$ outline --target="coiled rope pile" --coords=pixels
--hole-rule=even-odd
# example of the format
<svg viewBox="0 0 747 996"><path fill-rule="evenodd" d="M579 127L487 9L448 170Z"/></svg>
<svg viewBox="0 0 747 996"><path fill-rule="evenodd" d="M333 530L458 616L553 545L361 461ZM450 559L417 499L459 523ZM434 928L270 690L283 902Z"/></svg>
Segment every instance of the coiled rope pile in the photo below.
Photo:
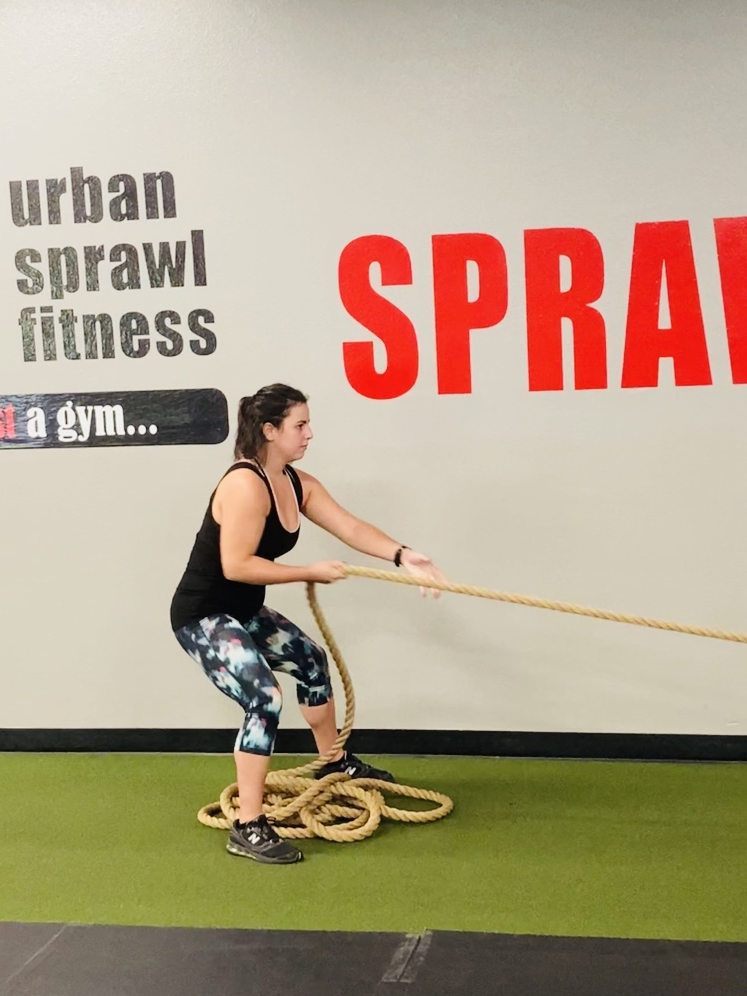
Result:
<svg viewBox="0 0 747 996"><path fill-rule="evenodd" d="M355 702L352 681L337 644L319 605L314 583L306 585L307 598L316 622L339 672L345 695L345 718L337 739L329 752L300 767L269 772L266 780L264 808L280 836L299 839L316 836L338 842L359 841L374 834L382 818L405 822L424 823L442 819L453 810L453 802L448 796L434 791L371 779L352 779L345 773L336 773L317 780L310 776L330 760L347 741L354 724ZM346 565L345 574L438 590L698 636L747 644L747 635L603 610L478 587L432 580L389 571ZM210 827L228 830L238 816L238 784L232 783L223 790L218 801L201 808L197 820ZM385 794L435 802L435 808L423 810L398 809L385 804Z"/></svg>

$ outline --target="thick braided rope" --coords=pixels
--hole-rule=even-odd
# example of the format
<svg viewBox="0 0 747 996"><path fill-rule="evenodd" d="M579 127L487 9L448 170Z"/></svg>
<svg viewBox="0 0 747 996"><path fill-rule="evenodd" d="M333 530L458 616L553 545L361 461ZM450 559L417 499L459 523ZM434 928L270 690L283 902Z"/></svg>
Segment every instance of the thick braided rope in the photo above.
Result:
<svg viewBox="0 0 747 996"><path fill-rule="evenodd" d="M450 592L586 616L606 620L742 643L747 643L747 634L730 632L704 627L699 627L638 616L619 613L539 598L450 582L419 578L412 575L355 566L346 565L344 569L347 575L389 581L412 586L430 588Z"/></svg>
<svg viewBox="0 0 747 996"><path fill-rule="evenodd" d="M354 724L355 699L352 681L339 648L319 605L314 584L306 585L307 598L316 622L340 675L345 695L345 717L336 741L327 753L302 766L269 772L266 779L263 808L280 836L298 839L319 837L338 842L358 841L370 836L376 831L382 818L403 822L420 823L432 822L448 815L453 808L453 801L443 793L372 779L352 779L344 773L336 773L317 780L308 777L325 764L347 741ZM205 826L228 830L239 814L238 786L233 782L223 790L218 801L201 808L197 819ZM398 809L385 804L384 794L425 800L435 804L435 808L424 810Z"/></svg>
<svg viewBox="0 0 747 996"><path fill-rule="evenodd" d="M266 781L265 810L276 822L281 836L300 838L317 836L336 841L361 840L375 832L382 818L412 822L430 822L446 816L453 808L453 801L441 793L372 780L352 780L345 774L333 774L317 781L306 777L325 764L346 741L353 727L355 702L352 682L338 646L319 605L314 584L307 584L307 597L314 617L340 674L346 698L345 720L335 743L328 753L303 766L269 773ZM710 638L747 643L747 635L609 611L473 586L439 581L365 567L345 565L346 575L387 581L528 606ZM202 808L197 817L204 825L226 829L238 815L237 784L233 783L222 792L219 801ZM437 804L435 809L420 811L397 809L385 805L382 792L432 801Z"/></svg>

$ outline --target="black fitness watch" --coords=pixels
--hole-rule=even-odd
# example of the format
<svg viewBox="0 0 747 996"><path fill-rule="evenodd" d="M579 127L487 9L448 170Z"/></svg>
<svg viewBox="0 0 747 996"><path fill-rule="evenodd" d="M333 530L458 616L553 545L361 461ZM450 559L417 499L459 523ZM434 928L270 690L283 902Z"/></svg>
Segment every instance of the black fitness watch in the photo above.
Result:
<svg viewBox="0 0 747 996"><path fill-rule="evenodd" d="M396 567L401 567L401 559L403 551L410 548L406 546L401 546L397 551L394 556L393 561Z"/></svg>

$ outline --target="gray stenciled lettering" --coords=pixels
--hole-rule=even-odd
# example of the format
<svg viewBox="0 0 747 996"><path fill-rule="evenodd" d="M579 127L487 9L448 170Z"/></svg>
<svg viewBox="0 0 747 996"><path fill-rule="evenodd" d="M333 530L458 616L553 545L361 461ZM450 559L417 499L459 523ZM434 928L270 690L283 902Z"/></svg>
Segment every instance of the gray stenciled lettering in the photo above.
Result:
<svg viewBox="0 0 747 996"><path fill-rule="evenodd" d="M178 310L163 308L150 318L136 310L115 316L93 310L81 316L69 307L45 307L21 308L18 320L24 362L116 358L117 354L139 359L149 354L171 357L183 355L187 341L194 356L209 356L217 349L213 311L196 307L183 319ZM150 241L137 246L122 242L110 247L100 243L82 246L26 247L15 252L18 291L28 297L47 292L52 302L60 302L71 295L102 290L101 264L111 263L103 282L118 291L142 289L146 271L150 288L182 288L188 282L199 288L208 285L204 230L191 228L188 240ZM99 223L106 213L116 222L176 218L175 176L168 170L141 173L142 180L122 171L104 179L75 165L64 176L10 181L11 216L16 227L49 225ZM187 272L187 252L191 250L191 272ZM190 334L178 327L184 322Z"/></svg>
<svg viewBox="0 0 747 996"><path fill-rule="evenodd" d="M160 242L156 253L153 243L143 243L143 253L150 286L154 288L185 286L187 242L181 239L173 244ZM78 251L73 246L47 248L48 282L53 299L58 300L80 289L81 267ZM119 264L111 269L111 284L116 290L141 289L141 263L137 246L121 243L111 247L108 261ZM39 294L45 287L44 272L30 264L42 262L42 255L34 247L25 247L15 253L15 267L27 279L17 280L18 291L28 295ZM100 291L100 265L107 258L104 245L88 245L83 247L83 269L85 273L85 290ZM199 239L192 240L195 286L203 286L205 281L204 247Z"/></svg>
<svg viewBox="0 0 747 996"><path fill-rule="evenodd" d="M63 351L66 358L72 360L79 360L81 357L77 349L77 345L75 333L75 325L77 322L77 317L72 309L62 309L59 320L62 328L63 340Z"/></svg>
<svg viewBox="0 0 747 996"><path fill-rule="evenodd" d="M61 195L66 192L66 178L51 178L46 180L47 210L48 224L61 224L62 220L60 202Z"/></svg>
<svg viewBox="0 0 747 996"><path fill-rule="evenodd" d="M150 350L149 325L146 317L139 312L129 312L120 317L120 339L122 350L126 356L133 358L140 358L146 355Z"/></svg>
<svg viewBox="0 0 747 996"><path fill-rule="evenodd" d="M62 353L66 359L75 360L81 359L81 341L78 337L78 325L80 318L72 308L62 308L56 320L53 307L47 306L41 308L29 307L21 309L18 323L21 329L24 362L35 362L37 358L37 329L41 327L41 344L45 360L56 360L58 355L57 321L61 330ZM87 313L82 315L82 349L85 359L111 359L116 357L116 340L113 317L107 313ZM121 317L119 324L119 339L122 352L130 358L141 358L149 353L151 342L151 331L147 317L139 312L128 312ZM176 329L182 322L181 314L171 309L165 309L155 314L155 331L161 338L156 341L156 353L166 357L178 356L184 351L185 340L181 330ZM206 356L215 352L217 345L216 334L207 324L215 321L214 313L207 309L194 309L187 318L188 327L194 338L189 340L190 348L195 355Z"/></svg>
<svg viewBox="0 0 747 996"><path fill-rule="evenodd" d="M77 251L70 246L63 249L55 248L48 249L48 266L51 295L53 299L62 299L65 293L75 293L79 288L79 273ZM65 279L63 284L63 277L62 262L64 258Z"/></svg>
<svg viewBox="0 0 747 996"><path fill-rule="evenodd" d="M118 194L110 200L109 211L111 219L118 222L128 220L137 220L139 216L139 209L137 191L137 184L134 178L128 174L118 174L110 178L108 185L108 192Z"/></svg>
<svg viewBox="0 0 747 996"><path fill-rule="evenodd" d="M158 173L145 173L143 177L144 183L146 203L146 217L151 220L159 217L158 187L160 183L163 205L163 218L176 218L176 211L174 181L172 174L166 171Z"/></svg>
<svg viewBox="0 0 747 996"><path fill-rule="evenodd" d="M168 323L175 324L181 324L181 319L178 313L170 310L165 310L157 313L155 323L157 332L169 341L167 342L158 341L156 348L158 352L164 356L176 356L182 353L183 349L183 338L180 333L173 329Z"/></svg>
<svg viewBox="0 0 747 996"><path fill-rule="evenodd" d="M51 313L53 309L50 307L40 307L43 354L45 361L56 360L57 358L56 340L54 326L54 317Z"/></svg>
<svg viewBox="0 0 747 996"><path fill-rule="evenodd" d="M201 230L193 230L191 233L193 261L193 273L195 286L204 286L207 284L205 255L204 232Z"/></svg>
<svg viewBox="0 0 747 996"><path fill-rule="evenodd" d="M93 174L85 176L83 166L70 167L70 205L72 209L72 218L75 223L99 223L103 218L104 210L101 178ZM144 172L142 178L146 215L149 220L161 218L176 218L175 182L172 172L164 170L159 172ZM43 223L39 179L9 181L12 220L17 227L38 226ZM139 220L140 212L137 181L128 172L112 175L107 182L107 191L114 195L109 202L109 216L113 221ZM52 177L45 180L48 225L60 225L63 220L63 195L68 192L67 177Z"/></svg>
<svg viewBox="0 0 747 996"><path fill-rule="evenodd" d="M29 280L18 280L17 285L21 293L29 295L39 293L43 290L44 284L43 274L34 267L30 266L28 261L38 263L42 260L41 254L33 248L20 249L16 254L15 261L17 270L27 276Z"/></svg>
<svg viewBox="0 0 747 996"><path fill-rule="evenodd" d="M128 244L118 244L111 249L109 258L112 263L124 257L124 261L113 269L111 275L112 286L117 290L139 289L141 285L140 280L140 271L138 255L135 247Z"/></svg>
<svg viewBox="0 0 747 996"><path fill-rule="evenodd" d="M36 362L36 347L34 330L36 323L35 313L37 308L27 308L22 309L19 320L19 324L21 328L23 356L25 362Z"/></svg>
<svg viewBox="0 0 747 996"><path fill-rule="evenodd" d="M105 258L105 250L103 245L98 246L84 246L84 253L86 280L86 289L89 291L96 291L100 289L98 266Z"/></svg>
<svg viewBox="0 0 747 996"><path fill-rule="evenodd" d="M159 255L156 261L152 243L143 243L143 249L151 287L163 287L167 270L170 285L176 287L184 287L186 251L186 241L177 241L176 246L176 258L172 261L171 247L168 242L159 242Z"/></svg>
<svg viewBox="0 0 747 996"><path fill-rule="evenodd" d="M87 314L83 316L85 359L97 359L99 355L97 329L100 329L101 343L101 357L105 359L111 359L115 357L113 326L112 317L105 313L100 315Z"/></svg>
<svg viewBox="0 0 747 996"><path fill-rule="evenodd" d="M103 219L103 206L101 182L97 176L84 177L82 167L72 167L71 172L71 182L74 218L75 223L92 222L97 223ZM86 202L86 192L87 190L90 203L90 213Z"/></svg>
<svg viewBox="0 0 747 996"><path fill-rule="evenodd" d="M211 323L215 321L214 313L206 309L194 309L188 317L188 324L191 332L203 341L190 340L190 348L195 355L204 356L214 353L217 347L217 339L214 332L200 323L200 319Z"/></svg>
<svg viewBox="0 0 747 996"><path fill-rule="evenodd" d="M29 225L36 226L42 224L41 206L38 180L27 180L26 189L28 207L24 202L22 181L10 181L11 216L14 224L18 227L23 227Z"/></svg>

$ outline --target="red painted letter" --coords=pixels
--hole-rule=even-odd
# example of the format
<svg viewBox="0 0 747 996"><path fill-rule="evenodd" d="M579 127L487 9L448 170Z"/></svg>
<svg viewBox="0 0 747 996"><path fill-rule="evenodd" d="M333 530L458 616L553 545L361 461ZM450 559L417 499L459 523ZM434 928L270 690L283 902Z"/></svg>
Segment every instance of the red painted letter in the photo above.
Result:
<svg viewBox="0 0 747 996"><path fill-rule="evenodd" d="M583 229L542 229L526 231L524 236L529 390L534 391L563 390L563 366L562 319L570 319L573 330L574 389L603 389L607 387L606 339L604 318L591 304L600 297L604 284L604 262L601 248L593 233ZM567 257L571 264L571 282L567 290L561 290L560 257Z"/></svg>
<svg viewBox="0 0 747 996"><path fill-rule="evenodd" d="M622 379L622 388L654 387L658 386L659 364L661 357L673 357L676 386L710 385L712 381L688 221L637 224L635 230ZM662 329L658 324L663 272L666 276L671 327Z"/></svg>
<svg viewBox="0 0 747 996"><path fill-rule="evenodd" d="M747 217L714 219L714 225L726 328L733 384L747 384L747 283L745 279L747 272Z"/></svg>
<svg viewBox="0 0 747 996"><path fill-rule="evenodd" d="M344 342L343 347L344 368L350 385L361 395L378 400L395 398L407 393L417 381L419 360L417 337L412 323L403 312L373 289L370 282L370 267L375 261L380 265L382 286L412 284L411 262L406 246L389 236L372 236L359 237L347 245L341 254L338 267L338 282L342 303L351 316L380 339L386 347L387 363L384 371L378 372L375 366L374 344L370 342Z"/></svg>
<svg viewBox="0 0 747 996"><path fill-rule="evenodd" d="M472 389L471 378L470 333L471 329L491 327L501 321L506 313L508 302L507 269L505 251L496 239L486 234L453 234L449 235L435 235L432 239L438 394L470 394ZM467 279L467 261L475 262L478 270L479 290L476 299L469 301Z"/></svg>
<svg viewBox="0 0 747 996"><path fill-rule="evenodd" d="M15 424L14 419L15 411L13 405L7 405L4 409L0 409L0 439L7 438L15 438Z"/></svg>

